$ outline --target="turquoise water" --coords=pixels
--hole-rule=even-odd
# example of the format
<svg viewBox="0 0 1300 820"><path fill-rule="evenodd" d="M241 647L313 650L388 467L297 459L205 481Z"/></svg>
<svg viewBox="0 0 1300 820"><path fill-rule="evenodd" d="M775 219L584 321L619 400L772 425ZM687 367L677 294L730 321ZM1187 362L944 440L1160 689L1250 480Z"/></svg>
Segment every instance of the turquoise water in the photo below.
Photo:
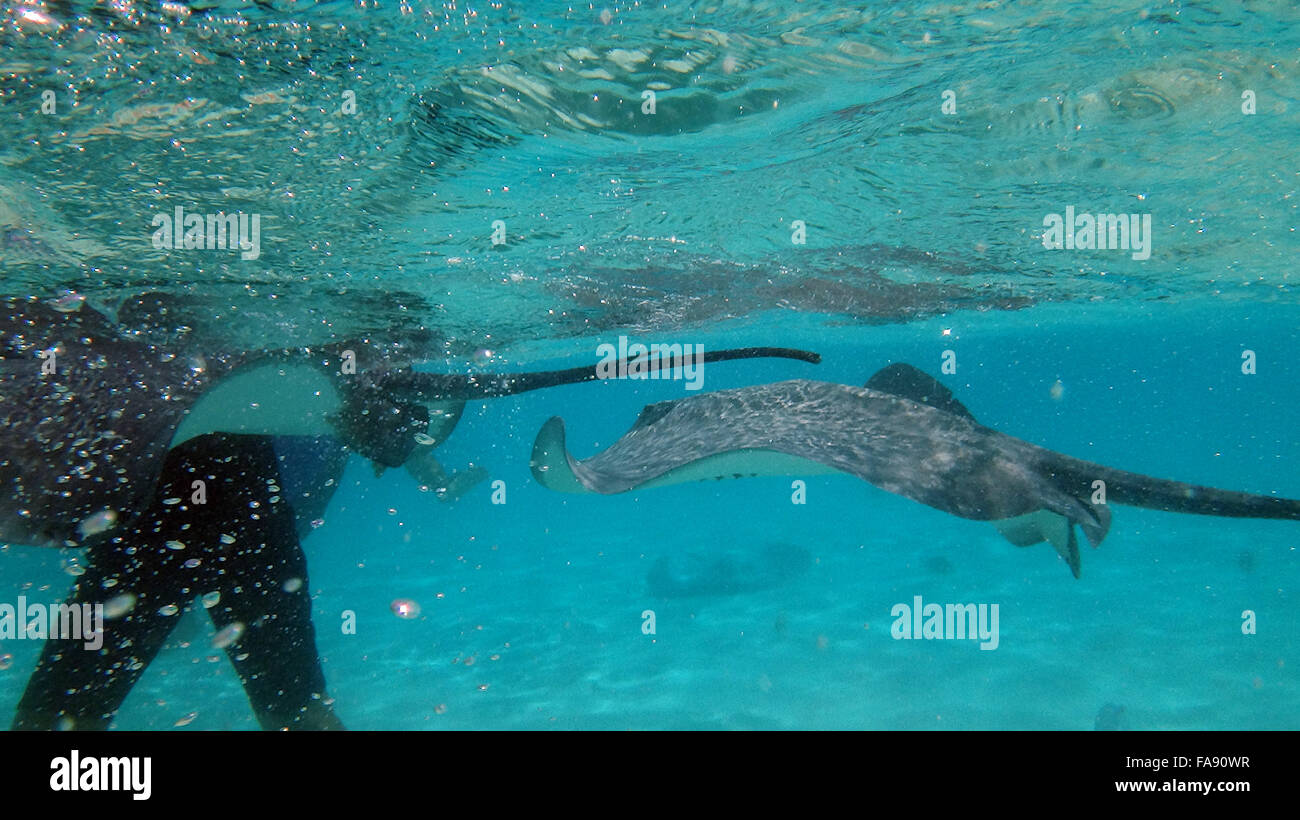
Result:
<svg viewBox="0 0 1300 820"><path fill-rule="evenodd" d="M761 344L817 349L822 365L756 360L708 367L706 391L798 377L858 384L893 360L939 375L944 350L957 353L957 373L940 377L983 424L1065 454L1162 477L1297 499L1300 312L1294 297L1297 209L1295 158L1300 67L1294 9L1287 3L891 4L850 11L833 5L715 2L644 8L436 4L180 7L4 4L0 40L0 266L7 295L75 290L108 311L130 294L161 288L189 299L185 336L196 346L283 346L434 328L440 335L430 369L535 369L595 362L595 347L621 335L722 347ZM472 404L438 457L451 468L482 463L507 496L495 505L490 481L448 504L355 457L307 550L319 648L336 711L350 728L1092 728L1110 704L1130 729L1300 728L1297 524L1193 516L1123 507L1076 581L1047 544L1018 550L986 523L957 519L844 476L806 476L806 504L791 504L793 476L691 484L608 497L558 495L532 480L527 457L542 422L561 414L579 458L612 444L646 403L687 396L682 383L606 381ZM189 612L118 714L119 729L256 729L237 679L200 612ZM261 257L154 249L150 219L175 207L263 214ZM1066 209L1152 215L1152 254L1043 248L1043 217ZM999 604L1000 642L893 640L891 607L919 595L927 602ZM0 601L62 599L71 553L12 545L0 549ZM0 670L0 722L8 723L40 646L7 640L8 668ZM674 568L719 568L692 598L656 598L646 578L665 556ZM393 617L395 598L417 601L418 619ZM657 90L655 115L641 113L642 91ZM41 90L55 89L55 112L40 114ZM1256 613L1257 634L1242 634L1242 611ZM505 222L506 244L492 246L493 221ZM1256 373L1242 373L1242 351L1256 352ZM342 113L345 90L355 92L357 114ZM345 610L356 614L356 635L341 630ZM1243 90L1254 92L1256 114L1243 114Z"/></svg>

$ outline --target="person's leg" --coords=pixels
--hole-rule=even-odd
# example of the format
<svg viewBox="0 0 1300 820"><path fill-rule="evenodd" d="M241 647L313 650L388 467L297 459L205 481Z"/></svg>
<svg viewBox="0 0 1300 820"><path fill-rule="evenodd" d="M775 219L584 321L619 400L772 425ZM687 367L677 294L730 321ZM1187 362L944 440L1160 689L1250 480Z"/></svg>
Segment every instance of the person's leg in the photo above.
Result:
<svg viewBox="0 0 1300 820"><path fill-rule="evenodd" d="M178 619L176 612L197 596L219 593L221 597L208 611L219 629L240 623L244 634L226 647L263 728L343 728L327 704L310 615L305 561L297 538L293 510L281 496L275 456L267 437L212 434L185 442L170 453L153 502L130 532L91 552L88 570L74 589L71 601L98 603L133 594L136 605L126 616L105 623L104 647L97 652L82 649L79 641L50 641L20 703L14 728L105 728Z"/></svg>
<svg viewBox="0 0 1300 820"><path fill-rule="evenodd" d="M185 588L184 575L173 572L166 555L160 555L157 548L167 551L161 540L151 547L145 545L129 555L118 545L111 544L90 550L87 571L78 580L65 604L99 604L123 596L134 596L135 606L124 616L104 623L103 646L98 650L87 649L83 638L60 639L51 635L46 644L17 708L12 728L43 730L67 729L106 730L121 704L165 641L180 616L160 614L159 610L168 605L182 607L193 595Z"/></svg>
<svg viewBox="0 0 1300 820"><path fill-rule="evenodd" d="M220 599L208 611L223 641L234 640L226 648L263 729L344 729L330 707L318 658L312 621L306 560L296 537L294 516L284 503L274 504L277 514L267 515L243 529L223 563L226 571L216 581Z"/></svg>

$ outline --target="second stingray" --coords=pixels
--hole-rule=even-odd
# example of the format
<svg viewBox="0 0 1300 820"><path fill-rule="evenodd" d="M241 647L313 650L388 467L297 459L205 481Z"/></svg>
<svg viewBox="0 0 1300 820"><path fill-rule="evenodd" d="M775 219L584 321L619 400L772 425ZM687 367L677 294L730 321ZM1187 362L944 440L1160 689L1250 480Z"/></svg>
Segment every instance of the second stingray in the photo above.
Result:
<svg viewBox="0 0 1300 820"><path fill-rule="evenodd" d="M1057 453L980 425L943 385L910 365L896 364L879 371L864 387L799 379L717 392L646 406L631 429L609 448L586 460L575 460L566 448L563 420L550 418L536 438L531 467L538 482L558 491L611 494L696 480L841 472L859 477L883 489L964 518L991 521L1018 547L1050 541L1077 579L1081 564L1074 526L1078 525L1095 548L1107 534L1110 522L1109 502L1176 512L1223 516L1300 520L1300 501L1214 489L1118 470Z"/></svg>

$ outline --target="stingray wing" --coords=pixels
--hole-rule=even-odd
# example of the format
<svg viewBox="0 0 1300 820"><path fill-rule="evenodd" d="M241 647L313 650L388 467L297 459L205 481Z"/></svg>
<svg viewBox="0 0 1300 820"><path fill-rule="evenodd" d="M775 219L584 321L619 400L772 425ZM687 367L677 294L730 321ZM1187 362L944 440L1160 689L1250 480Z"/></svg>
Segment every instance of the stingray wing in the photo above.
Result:
<svg viewBox="0 0 1300 820"><path fill-rule="evenodd" d="M611 494L696 481L775 475L807 475L841 472L816 461L763 447L746 447L703 454L648 452L656 446L653 436L634 443L618 445L586 461L578 461L567 451L565 426L561 417L553 417L543 426L535 442L531 460L532 473L541 485L560 492Z"/></svg>
<svg viewBox="0 0 1300 820"><path fill-rule="evenodd" d="M1005 517L1002 510L972 509L951 504L953 479L964 473L965 461L987 456L987 448L976 446L991 433L968 420L898 396L846 385L800 379L708 393L646 407L632 428L608 449L581 461L567 451L563 421L554 417L543 428L535 443L532 462L535 478L545 486L561 491L611 493L690 481L766 475L803 475L838 472L854 475L882 488L969 518Z"/></svg>

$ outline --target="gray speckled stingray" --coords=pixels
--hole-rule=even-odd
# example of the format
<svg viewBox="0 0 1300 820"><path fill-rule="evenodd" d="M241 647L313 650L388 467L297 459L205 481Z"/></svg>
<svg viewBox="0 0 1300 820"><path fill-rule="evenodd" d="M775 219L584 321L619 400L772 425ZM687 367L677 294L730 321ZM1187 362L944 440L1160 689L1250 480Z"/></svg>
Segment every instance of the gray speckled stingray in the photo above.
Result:
<svg viewBox="0 0 1300 820"><path fill-rule="evenodd" d="M806 380L795 380L714 392L647 406L631 429L608 449L581 461L567 453L563 419L551 418L537 435L532 458L533 475L546 487L560 491L611 494L696 480L840 472L854 475L881 488L964 518L993 521L1017 547L1051 541L1077 578L1081 567L1074 526L1079 525L1093 547L1100 544L1110 525L1108 504L1091 502L1103 481L1106 502L1205 515L1300 520L1300 501L1214 489L1117 470L1050 451L983 426L937 381L909 365L895 364L877 373L864 387Z"/></svg>

